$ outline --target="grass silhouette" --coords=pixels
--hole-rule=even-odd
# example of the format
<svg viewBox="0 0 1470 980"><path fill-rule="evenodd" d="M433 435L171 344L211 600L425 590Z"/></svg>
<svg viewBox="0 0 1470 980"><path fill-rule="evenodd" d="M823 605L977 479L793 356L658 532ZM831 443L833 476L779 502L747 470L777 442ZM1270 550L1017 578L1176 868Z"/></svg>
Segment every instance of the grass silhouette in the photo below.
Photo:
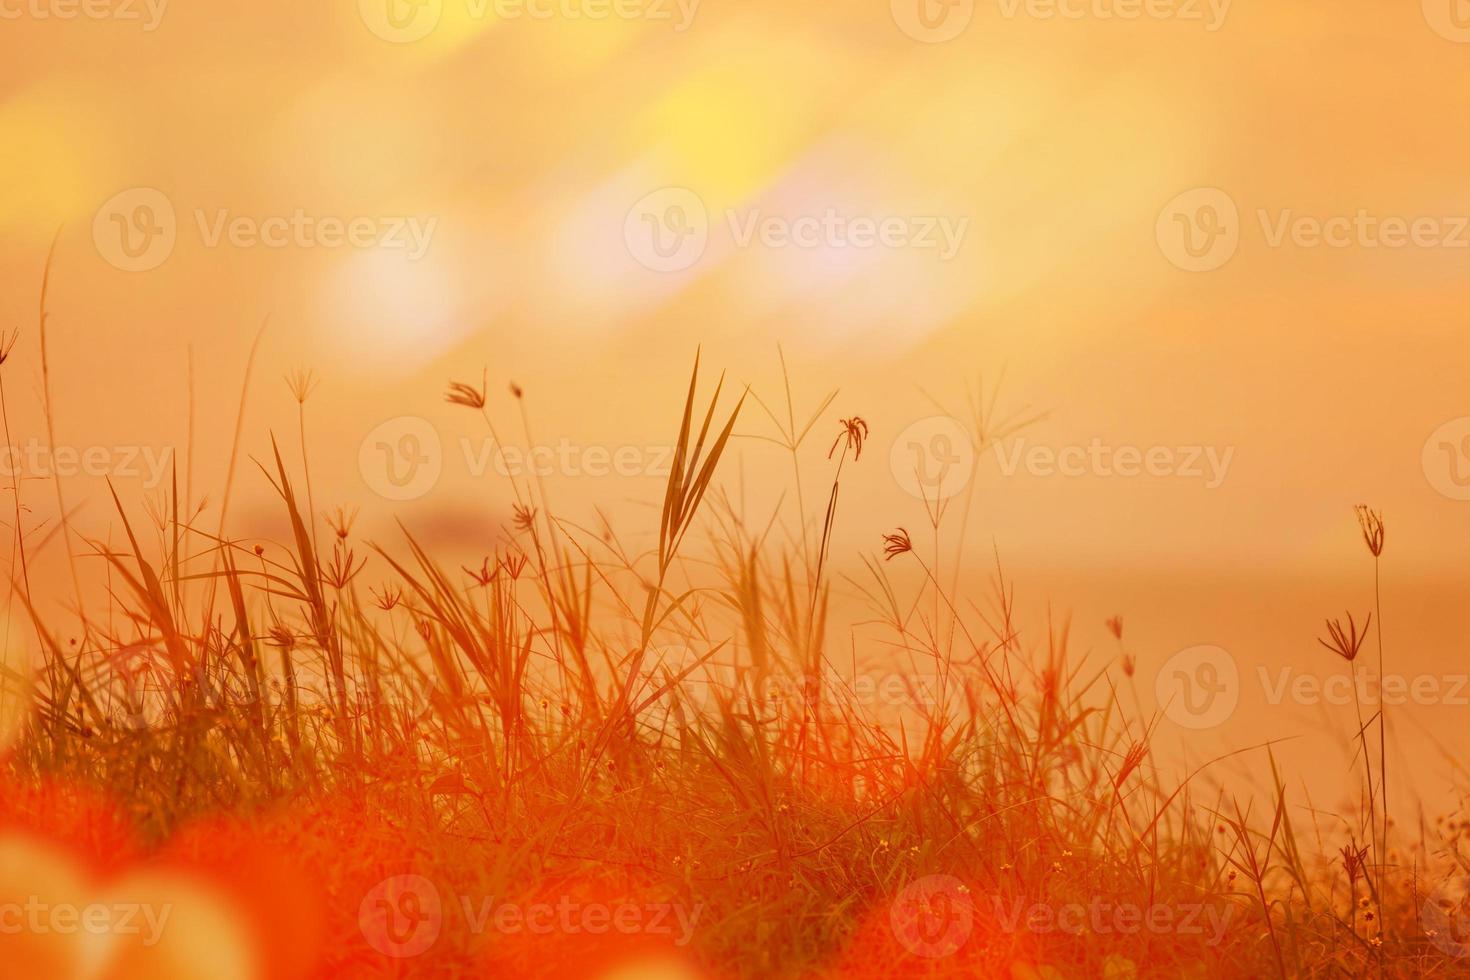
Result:
<svg viewBox="0 0 1470 980"><path fill-rule="evenodd" d="M75 624L51 624L27 574L28 529L17 485L11 582L38 652L25 727L8 756L0 843L44 840L96 868L182 866L229 898L261 976L588 976L626 962L629 976L822 976L1183 977L1433 975L1463 974L1455 905L1425 868L1397 858L1386 800L1383 741L1374 774L1364 719L1358 727L1366 803L1351 835L1291 799L1268 746L1253 751L1271 770L1265 801L1204 789L1207 765L1170 784L1151 744L1160 720L1142 710L1122 620L1108 622L1119 655L1101 667L1073 653L1066 624L1029 637L1017 625L1015 592L998 560L985 594L960 594L942 556L970 519L927 501L928 536L877 522L860 575L831 567L833 525L871 518L842 512L840 474L860 461L868 423L827 417L831 395L800 423L788 380L784 407L702 386L697 359L675 428L673 463L648 548L630 546L609 527L590 532L554 510L541 480L510 478L516 517L478 567L448 568L405 527L392 541L360 541L351 514L315 512L306 441L310 375L292 376L301 443L258 462L290 529L284 541L232 539L225 504L216 525L174 484L143 521L113 492L124 547L88 538L70 523L57 478L61 523L44 531L107 563L107 594L86 596L76 576ZM737 427L758 407L774 425L798 475L787 537L747 517L719 480ZM880 711L867 673L827 629L834 580L869 604L893 678ZM834 435L823 512L807 513L797 449L812 435ZM0 976L37 976L57 962L26 933L0 935ZM973 403L977 452L1036 419ZM499 447L481 384L451 383L447 400L481 417ZM0 892L24 895L38 859L0 860ZM569 911L543 931L495 914L503 906ZM108 975L175 976L136 949L141 966ZM1364 527L1376 563L1383 521L1373 514ZM592 926L587 909L625 915L623 925Z"/></svg>

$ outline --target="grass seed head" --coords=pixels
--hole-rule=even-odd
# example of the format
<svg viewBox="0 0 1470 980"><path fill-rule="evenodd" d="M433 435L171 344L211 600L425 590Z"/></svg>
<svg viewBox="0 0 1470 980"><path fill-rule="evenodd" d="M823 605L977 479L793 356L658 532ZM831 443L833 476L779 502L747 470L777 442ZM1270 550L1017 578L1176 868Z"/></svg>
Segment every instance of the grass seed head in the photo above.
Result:
<svg viewBox="0 0 1470 980"><path fill-rule="evenodd" d="M451 404L458 405L478 410L483 409L486 403L486 395L488 380L488 369L482 376L482 384L477 388L470 384L459 382L450 382L446 394L446 401Z"/></svg>
<svg viewBox="0 0 1470 980"><path fill-rule="evenodd" d="M1372 555L1376 558L1380 556L1384 547L1385 533L1385 527L1381 511L1373 511L1366 505L1357 505L1356 512L1359 524L1365 543Z"/></svg>
<svg viewBox="0 0 1470 980"><path fill-rule="evenodd" d="M861 417L856 416L840 420L840 431L829 452L829 459L838 452L839 447L843 447L844 451L851 448L854 452L854 460L860 459L861 453L869 434L869 428L866 422Z"/></svg>
<svg viewBox="0 0 1470 980"><path fill-rule="evenodd" d="M1327 649L1351 663L1356 659L1366 638L1368 628L1373 615L1369 613L1360 634L1351 613L1347 613L1347 628L1337 619L1327 620L1328 640L1319 638L1318 642Z"/></svg>
<svg viewBox="0 0 1470 980"><path fill-rule="evenodd" d="M287 374L286 381L288 387L297 402L304 405L317 385L318 381L313 371L309 369L296 368Z"/></svg>

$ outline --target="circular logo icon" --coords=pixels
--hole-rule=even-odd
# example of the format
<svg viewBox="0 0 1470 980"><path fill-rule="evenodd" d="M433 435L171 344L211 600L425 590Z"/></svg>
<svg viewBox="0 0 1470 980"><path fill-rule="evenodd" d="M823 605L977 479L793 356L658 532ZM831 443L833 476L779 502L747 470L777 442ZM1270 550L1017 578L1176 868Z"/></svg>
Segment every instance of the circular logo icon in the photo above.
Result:
<svg viewBox="0 0 1470 980"><path fill-rule="evenodd" d="M901 891L890 907L890 924L895 936L904 947L917 956L933 959L951 956L964 946L971 936L974 925L974 905L967 887L957 878L947 875L929 875L912 882Z"/></svg>
<svg viewBox="0 0 1470 980"><path fill-rule="evenodd" d="M416 500L426 495L437 483L442 473L443 455L439 434L431 423L419 417L405 416L384 422L369 433L360 446L359 467L364 480L371 489L386 499L394 501Z"/></svg>
<svg viewBox="0 0 1470 980"><path fill-rule="evenodd" d="M1192 272L1207 272L1220 268L1233 258L1239 246L1240 230L1238 208L1229 194L1217 188L1197 188L1180 194L1167 203L1159 214L1156 225L1156 238L1162 254L1178 268Z"/></svg>
<svg viewBox="0 0 1470 980"><path fill-rule="evenodd" d="M891 13L896 24L904 33L915 40L925 43L941 43L952 40L966 31L973 19L975 11L975 0L890 0Z"/></svg>
<svg viewBox="0 0 1470 980"><path fill-rule="evenodd" d="M895 478L903 489L914 497L929 501L946 500L962 492L973 478L976 464L976 452L968 432L958 420L948 416L934 416L917 421L900 432L890 450L890 467Z"/></svg>
<svg viewBox="0 0 1470 980"><path fill-rule="evenodd" d="M1470 500L1470 416L1449 420L1434 431L1424 445L1421 456L1423 471L1430 485L1443 496L1458 501Z"/></svg>
<svg viewBox="0 0 1470 980"><path fill-rule="evenodd" d="M692 268L706 252L709 236L709 221L708 212L701 198L691 190L675 187L658 190L640 199L628 212L624 228L625 241L632 256L647 269L658 272L676 272Z"/></svg>
<svg viewBox="0 0 1470 980"><path fill-rule="evenodd" d="M1450 878L1440 883L1425 900L1421 909L1421 922L1426 936L1436 948L1448 955L1459 958L1470 956L1470 876L1461 875Z"/></svg>
<svg viewBox="0 0 1470 980"><path fill-rule="evenodd" d="M376 36L391 43L406 44L422 40L435 30L439 24L443 13L443 0L358 0L359 13L365 25Z"/></svg>
<svg viewBox="0 0 1470 980"><path fill-rule="evenodd" d="M1159 706L1166 716L1180 726L1193 729L1205 729L1218 726L1232 715L1239 702L1240 688L1239 670L1234 658L1219 646L1201 645L1179 651L1167 660L1156 675L1155 691Z"/></svg>
<svg viewBox="0 0 1470 980"><path fill-rule="evenodd" d="M678 698L698 712L714 704L712 678L706 669L708 662L700 664L698 654L691 648L680 645L660 647L655 651L660 660L652 681L652 690L657 691L668 685L674 685L662 696L669 701Z"/></svg>
<svg viewBox="0 0 1470 980"><path fill-rule="evenodd" d="M401 875L385 879L366 894L359 908L359 923L362 933L372 948L384 955L395 958L407 958L421 955L433 946L442 931L443 917L441 898L435 884L420 875Z"/></svg>
<svg viewBox="0 0 1470 980"><path fill-rule="evenodd" d="M1421 0L1423 14L1428 25L1443 38L1458 43L1470 43L1470 3L1465 0Z"/></svg>
<svg viewBox="0 0 1470 980"><path fill-rule="evenodd" d="M173 252L177 238L177 222L174 208L168 197L156 189L141 187L122 191L105 202L96 212L92 227L94 243L100 255L111 265L126 272L142 272L152 270L163 264Z"/></svg>

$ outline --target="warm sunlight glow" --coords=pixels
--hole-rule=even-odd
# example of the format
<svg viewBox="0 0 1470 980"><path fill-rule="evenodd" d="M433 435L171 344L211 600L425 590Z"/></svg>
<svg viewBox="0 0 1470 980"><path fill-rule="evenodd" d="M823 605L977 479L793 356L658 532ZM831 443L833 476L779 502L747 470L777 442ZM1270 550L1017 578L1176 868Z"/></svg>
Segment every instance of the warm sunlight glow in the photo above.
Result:
<svg viewBox="0 0 1470 980"><path fill-rule="evenodd" d="M373 248L344 258L330 277L321 295L321 324L325 341L351 362L389 370L396 374L406 373L436 357L470 329L457 302L459 284L446 259L437 254L415 258L413 253L430 234L428 223L416 230L405 229L404 248Z"/></svg>
<svg viewBox="0 0 1470 980"><path fill-rule="evenodd" d="M1470 537L1470 255L1469 0L1329 4L1264 0L0 0L0 568L0 980L900 980L1407 979L1470 976L1470 679L1464 629Z"/></svg>

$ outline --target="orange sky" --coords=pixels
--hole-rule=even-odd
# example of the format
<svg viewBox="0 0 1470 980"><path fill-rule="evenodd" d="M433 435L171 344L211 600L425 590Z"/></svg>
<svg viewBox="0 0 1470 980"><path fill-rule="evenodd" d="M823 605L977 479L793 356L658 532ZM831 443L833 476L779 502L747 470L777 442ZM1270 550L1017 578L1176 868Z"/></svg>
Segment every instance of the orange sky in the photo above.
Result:
<svg viewBox="0 0 1470 980"><path fill-rule="evenodd" d="M899 461L946 447L930 418L963 407L966 390L1006 373L1001 404L1050 414L960 480L976 492L972 544L987 559L992 539L1040 601L1076 610L1088 644L1102 649L1101 616L1124 612L1152 662L1196 643L1224 643L1246 664L1322 656L1311 641L1323 616L1364 605L1367 568L1350 509L1365 500L1387 511L1394 622L1414 670L1444 671L1465 660L1456 583L1470 529L1468 421L1463 288L1470 262L1468 190L1470 37L1451 0L1338 4L1186 0L963 0L953 7L867 3L437 0L218 5L136 0L0 0L0 321L23 331L7 370L15 445L42 434L34 310L47 243L61 225L52 293L51 352L60 444L108 449L114 477L137 492L122 450L183 446L194 363L195 494L218 493L249 343L267 319L249 408L247 451L265 453L271 428L294 437L295 411L281 375L308 366L323 378L307 409L319 504L363 505L365 527L383 534L397 515L449 541L493 524L509 495L471 477L476 419L442 402L443 383L489 375L497 424L519 432L508 382L525 387L538 441L572 452L551 483L564 508L585 515L595 501L638 521L658 492L657 447L668 442L694 350L769 401L780 397L779 343L806 403L840 386L831 416L865 416L875 447L848 476L834 557L848 565L887 528L924 522ZM403 445L407 415L440 440L441 478L391 506L370 460ZM747 439L739 458L755 499L782 490L780 454ZM96 534L106 530L100 478L82 472L69 485ZM587 447L632 449L631 475L598 477ZM246 469L237 512L248 531L266 487ZM1163 461L1156 476L1118 472L1119 448ZM836 425L824 421L807 449L815 475ZM1075 476L1046 461L1088 451ZM771 434L766 418L751 411L741 433ZM1424 724L1454 730L1443 705Z"/></svg>

